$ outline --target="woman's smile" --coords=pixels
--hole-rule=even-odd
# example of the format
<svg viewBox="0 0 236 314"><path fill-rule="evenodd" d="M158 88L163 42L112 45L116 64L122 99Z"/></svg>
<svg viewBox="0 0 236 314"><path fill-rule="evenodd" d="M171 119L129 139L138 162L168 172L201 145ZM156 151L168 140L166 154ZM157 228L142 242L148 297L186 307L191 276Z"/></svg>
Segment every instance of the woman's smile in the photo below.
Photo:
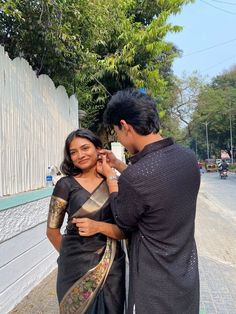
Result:
<svg viewBox="0 0 236 314"><path fill-rule="evenodd" d="M90 160L87 158L85 159L80 160L79 159L78 164L83 164L88 162Z"/></svg>

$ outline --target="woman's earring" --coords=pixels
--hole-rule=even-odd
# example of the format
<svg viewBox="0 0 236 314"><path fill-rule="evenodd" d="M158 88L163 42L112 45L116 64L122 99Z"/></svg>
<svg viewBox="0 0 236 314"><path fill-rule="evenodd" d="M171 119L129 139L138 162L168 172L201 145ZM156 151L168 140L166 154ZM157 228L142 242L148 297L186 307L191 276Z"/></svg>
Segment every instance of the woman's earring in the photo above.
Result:
<svg viewBox="0 0 236 314"><path fill-rule="evenodd" d="M102 160L102 159L101 155L97 154L97 160Z"/></svg>

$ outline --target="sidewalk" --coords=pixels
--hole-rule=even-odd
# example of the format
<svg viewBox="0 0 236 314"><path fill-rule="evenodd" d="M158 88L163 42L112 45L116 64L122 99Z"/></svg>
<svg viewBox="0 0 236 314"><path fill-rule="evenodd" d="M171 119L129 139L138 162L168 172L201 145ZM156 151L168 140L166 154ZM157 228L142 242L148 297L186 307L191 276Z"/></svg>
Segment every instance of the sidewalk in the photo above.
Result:
<svg viewBox="0 0 236 314"><path fill-rule="evenodd" d="M209 201L200 193L198 204L198 208L196 222L196 238L198 247L199 255L200 283L201 287L201 297L200 314L236 314L236 228L228 228L230 222L227 217L219 216L217 212L217 208L213 207ZM36 287L10 314L59 314L55 291L56 269Z"/></svg>
<svg viewBox="0 0 236 314"><path fill-rule="evenodd" d="M199 258L200 280L201 298L201 302L200 306L201 310L201 314L236 314L236 227L235 220L221 207L211 199L206 198L203 193L200 192L198 201L198 205L196 221L196 240L198 248Z"/></svg>
<svg viewBox="0 0 236 314"><path fill-rule="evenodd" d="M56 293L56 270L55 270L48 276L25 297L9 314L36 314L59 314Z"/></svg>

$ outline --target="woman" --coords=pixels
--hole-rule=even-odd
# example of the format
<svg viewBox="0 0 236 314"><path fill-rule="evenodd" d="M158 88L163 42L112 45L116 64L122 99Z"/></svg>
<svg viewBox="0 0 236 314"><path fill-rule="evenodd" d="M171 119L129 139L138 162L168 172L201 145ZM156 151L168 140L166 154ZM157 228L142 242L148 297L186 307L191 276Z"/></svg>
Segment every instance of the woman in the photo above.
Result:
<svg viewBox="0 0 236 314"><path fill-rule="evenodd" d="M109 194L106 182L114 179L113 175L105 180L97 171L97 164L99 150L102 146L101 142L90 130L79 129L69 134L65 142L64 157L61 167L62 172L66 175L58 181L54 189L50 204L48 219L47 236L59 253L58 264L57 293L60 306L60 313L65 314L73 313L100 314L122 314L124 309L125 289L125 255L118 240L124 238L123 233L114 223L108 200ZM69 214L65 234L61 235L60 230L66 213Z"/></svg>

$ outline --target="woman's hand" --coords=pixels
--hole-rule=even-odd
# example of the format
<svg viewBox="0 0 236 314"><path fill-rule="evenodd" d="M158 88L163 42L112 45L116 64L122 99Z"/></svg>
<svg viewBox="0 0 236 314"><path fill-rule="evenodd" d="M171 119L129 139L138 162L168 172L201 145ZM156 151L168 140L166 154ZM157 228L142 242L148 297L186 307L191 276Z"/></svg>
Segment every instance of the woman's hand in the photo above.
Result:
<svg viewBox="0 0 236 314"><path fill-rule="evenodd" d="M78 229L79 234L86 237L94 235L100 232L99 226L101 222L87 218L73 218L72 223L76 223L75 224Z"/></svg>
<svg viewBox="0 0 236 314"><path fill-rule="evenodd" d="M80 236L88 237L89 236L95 235L96 233L100 233L105 235L111 238L121 240L119 239L124 239L125 237L124 233L119 229L117 225L109 223L102 221L98 221L87 218L73 218L72 223L75 223L78 229Z"/></svg>

